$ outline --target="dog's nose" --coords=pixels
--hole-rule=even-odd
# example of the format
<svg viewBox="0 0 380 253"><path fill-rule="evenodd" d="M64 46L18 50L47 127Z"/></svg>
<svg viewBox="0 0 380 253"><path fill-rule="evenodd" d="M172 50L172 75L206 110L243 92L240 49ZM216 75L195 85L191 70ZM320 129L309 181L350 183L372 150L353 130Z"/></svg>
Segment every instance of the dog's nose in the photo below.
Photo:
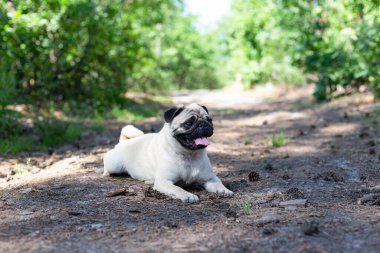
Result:
<svg viewBox="0 0 380 253"><path fill-rule="evenodd" d="M201 130L203 134L203 136L209 137L213 135L213 127L210 123L203 121L199 124L199 127Z"/></svg>

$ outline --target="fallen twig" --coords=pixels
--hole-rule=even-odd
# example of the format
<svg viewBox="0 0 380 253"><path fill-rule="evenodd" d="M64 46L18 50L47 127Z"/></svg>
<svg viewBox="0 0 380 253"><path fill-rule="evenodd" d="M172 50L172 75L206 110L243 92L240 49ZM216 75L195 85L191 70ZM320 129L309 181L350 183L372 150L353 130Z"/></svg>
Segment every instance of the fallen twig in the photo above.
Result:
<svg viewBox="0 0 380 253"><path fill-rule="evenodd" d="M121 195L126 195L127 190L126 188L122 188L120 189L116 189L118 190L108 192L106 195L106 197L113 197Z"/></svg>
<svg viewBox="0 0 380 253"><path fill-rule="evenodd" d="M108 192L106 195L106 197L113 197L122 195L129 196L133 196L138 194L135 192L131 192L126 189L127 188L122 188L120 189L116 189L118 190Z"/></svg>

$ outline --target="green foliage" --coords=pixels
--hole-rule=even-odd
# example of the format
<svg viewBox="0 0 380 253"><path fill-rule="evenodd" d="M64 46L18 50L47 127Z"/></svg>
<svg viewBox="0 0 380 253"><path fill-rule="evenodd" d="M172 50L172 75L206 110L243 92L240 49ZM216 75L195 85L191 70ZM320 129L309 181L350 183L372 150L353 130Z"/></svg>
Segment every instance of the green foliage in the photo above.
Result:
<svg viewBox="0 0 380 253"><path fill-rule="evenodd" d="M41 145L44 147L57 146L67 141L72 141L78 139L85 128L80 123L66 122L58 120L52 117L50 118L45 118L41 120L37 120L35 123L35 126L41 139Z"/></svg>
<svg viewBox="0 0 380 253"><path fill-rule="evenodd" d="M205 34L202 37L197 30L192 24L194 23L194 18L190 16L186 16L165 27L167 36L162 37L162 50L159 55L160 59L159 61L160 73L167 73L170 83L175 84L175 88L180 89L187 88L185 89L204 88L216 88L221 86L215 73L218 66L215 63L214 58L217 50L214 39Z"/></svg>
<svg viewBox="0 0 380 253"><path fill-rule="evenodd" d="M17 153L23 151L29 151L43 149L47 147L58 146L66 142L79 139L84 130L89 129L96 131L102 131L102 124L85 124L81 121L69 121L59 120L52 116L47 116L43 117L39 114L27 119L23 114L10 110L0 110L0 116L3 120L0 121L0 136L1 140L0 147L0 153ZM27 120L29 123L25 124Z"/></svg>
<svg viewBox="0 0 380 253"><path fill-rule="evenodd" d="M252 211L251 209L252 205L250 201L244 201L237 203L237 206L241 212L245 215L250 215Z"/></svg>
<svg viewBox="0 0 380 253"><path fill-rule="evenodd" d="M7 153L11 153L13 154L18 153L24 151L29 151L36 150L40 149L40 147L34 143L33 139L29 136L21 136L19 137L8 137L8 139L3 139L0 144L0 153L2 154Z"/></svg>
<svg viewBox="0 0 380 253"><path fill-rule="evenodd" d="M12 173L14 173L16 175L22 175L27 174L29 173L29 169L28 166L17 164L13 170L12 169Z"/></svg>
<svg viewBox="0 0 380 253"><path fill-rule="evenodd" d="M229 78L234 78L237 72L241 74L246 84L250 87L255 84L269 82L280 83L284 83L292 85L303 85L306 81L301 68L292 65L291 58L287 52L288 48L287 41L288 34L278 26L281 16L278 9L277 1L266 1L262 0L254 1L234 0L232 7L232 13L221 26L222 31L222 43L224 51L227 56L226 61L227 70L230 74Z"/></svg>
<svg viewBox="0 0 380 253"><path fill-rule="evenodd" d="M378 35L380 31L380 3L376 0L366 0L358 1L350 0L328 1L310 1L306 0L294 1L234 0L233 5L233 11L226 24L227 36L223 39L226 46L226 52L229 56L227 63L231 64L236 74L236 66L250 85L270 81L278 82L303 83L301 71L318 77L314 96L320 101L332 98L336 95L339 87L345 89L354 90L363 85L369 86L376 96L380 97L380 39Z"/></svg>
<svg viewBox="0 0 380 253"><path fill-rule="evenodd" d="M19 113L15 111L6 109L0 109L0 139L6 139L7 137L11 137L16 135L20 133L22 129L22 125L21 120L22 115Z"/></svg>
<svg viewBox="0 0 380 253"><path fill-rule="evenodd" d="M287 143L287 139L286 136L282 130L281 132L274 134L271 139L271 145L274 147L279 147L283 146Z"/></svg>
<svg viewBox="0 0 380 253"><path fill-rule="evenodd" d="M17 92L17 101L45 108L52 100L58 106L69 106L69 110L81 111L77 108L85 108L94 114L105 111L114 105L123 103L125 92L131 89L154 92L171 88L217 87L219 83L212 64L213 50L192 25L193 17L184 14L183 3L178 0L101 1L93 0L44 0L28 1L21 0L9 1L1 0L0 5L0 53L1 57L0 68L0 107L14 102L10 99Z"/></svg>
<svg viewBox="0 0 380 253"><path fill-rule="evenodd" d="M7 105L14 103L16 88L15 75L14 66L4 54L0 59L0 110L1 110Z"/></svg>
<svg viewBox="0 0 380 253"><path fill-rule="evenodd" d="M67 120L67 118L95 118L99 123L109 116L120 119L137 120L150 116L156 116L159 108L156 104L148 102L143 106L126 99L126 92L134 91L150 93L164 93L172 89L211 88L219 87L220 83L213 61L217 50L216 43L210 43L211 38L203 35L193 26L194 18L185 12L183 0L141 0L131 1L111 0L107 1L93 0L16 0L12 1L0 0L0 137L2 141L0 145L0 152L13 152L55 146L79 137L84 128L81 124ZM9 109L22 104L35 116L17 114ZM59 119L51 116L57 111L64 116Z"/></svg>
<svg viewBox="0 0 380 253"><path fill-rule="evenodd" d="M114 118L118 119L119 120L125 120L134 121L143 120L144 118L157 116L158 112L156 107L153 109L142 105L136 104L132 104L126 108L123 108L116 106L111 110L110 115Z"/></svg>
<svg viewBox="0 0 380 253"><path fill-rule="evenodd" d="M286 24L286 29L291 33L297 32L301 35L297 38L292 39L298 50L297 57L294 57L294 62L304 67L307 72L317 74L318 78L314 95L320 101L332 98L335 94L339 87L351 89L356 89L361 85L365 85L370 84L376 95L377 92L380 75L378 71L380 58L379 53L379 39L376 35L380 30L378 15L380 8L372 1L361 1L341 0L339 1L320 1L318 5L307 4L306 1L303 5L295 6L290 6L293 8L283 8L285 12L289 12L287 19L282 22ZM300 14L291 22L291 14L295 15L294 10L297 10ZM297 24L301 29L291 26Z"/></svg>

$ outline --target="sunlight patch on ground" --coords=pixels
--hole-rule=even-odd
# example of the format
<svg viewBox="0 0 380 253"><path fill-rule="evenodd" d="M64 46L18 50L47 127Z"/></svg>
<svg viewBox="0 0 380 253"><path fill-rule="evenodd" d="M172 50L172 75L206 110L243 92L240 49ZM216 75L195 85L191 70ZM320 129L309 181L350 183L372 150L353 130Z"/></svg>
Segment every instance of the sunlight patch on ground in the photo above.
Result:
<svg viewBox="0 0 380 253"><path fill-rule="evenodd" d="M62 159L36 173L31 173L31 172L19 175L15 175L11 181L7 182L5 178L0 180L0 190L4 189L17 188L15 189L21 188L20 191L27 191L31 185L38 185L49 180L62 178L66 176L72 176L74 177L79 174L85 173L89 169L99 172L102 168L98 167L83 169L83 164L91 162L90 160L91 156L87 157L85 163L84 163L80 157L76 156L71 157ZM99 160L96 156L91 160L97 161Z"/></svg>
<svg viewBox="0 0 380 253"><path fill-rule="evenodd" d="M205 105L205 106L212 105L213 108L227 108L232 106L241 105L251 105L258 104L262 102L260 99L249 97L242 96L242 92L235 92L227 93L222 90L198 90L194 91L181 91L173 93L172 98L174 104L182 104L197 103Z"/></svg>
<svg viewBox="0 0 380 253"><path fill-rule="evenodd" d="M331 136L343 134L351 134L357 130L360 126L359 124L355 123L349 123L345 122L343 123L333 124L323 128L320 131L320 133Z"/></svg>
<svg viewBox="0 0 380 253"><path fill-rule="evenodd" d="M284 121L290 121L304 119L310 116L307 113L301 112L277 111L276 111L274 112L273 112L262 114L252 117L245 117L234 121L234 124L238 126L262 126L264 122L269 123L267 124L272 124Z"/></svg>
<svg viewBox="0 0 380 253"><path fill-rule="evenodd" d="M290 143L285 146L287 147L281 148L288 154L292 156L298 156L313 155L320 154L321 152L320 148L310 145L300 145L298 142L297 144L293 143L293 144Z"/></svg>

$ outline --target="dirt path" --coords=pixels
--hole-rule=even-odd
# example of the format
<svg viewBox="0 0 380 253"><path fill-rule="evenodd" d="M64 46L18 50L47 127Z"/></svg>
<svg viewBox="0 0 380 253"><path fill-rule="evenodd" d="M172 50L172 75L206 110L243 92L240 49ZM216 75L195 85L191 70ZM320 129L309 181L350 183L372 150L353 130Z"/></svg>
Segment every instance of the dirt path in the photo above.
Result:
<svg viewBox="0 0 380 253"><path fill-rule="evenodd" d="M11 157L0 157L2 177L0 181L0 252L201 252L380 252L380 199L375 197L380 194L380 189L374 188L380 184L380 122L372 112L376 106L368 102L368 94L363 94L342 98L337 101L321 105L312 105L310 88L292 90L260 88L254 92L242 93L238 90L209 91L175 94L174 102L186 102L195 101L207 105L214 116L216 131L209 149L210 158L218 175L236 194L232 199L219 198L196 187L189 189L200 196L201 203L193 205L163 198L151 192L145 184L126 177L102 178L102 155L117 142L121 124L111 122L107 131L100 135L89 132L80 141L49 152L26 153ZM137 124L145 131L158 131L162 122L158 119ZM286 144L276 148L271 146L271 137L278 132L286 137ZM107 197L107 192L126 187L126 195ZM7 175L11 169L28 170L26 174ZM357 201L366 194L372 194L372 199Z"/></svg>

